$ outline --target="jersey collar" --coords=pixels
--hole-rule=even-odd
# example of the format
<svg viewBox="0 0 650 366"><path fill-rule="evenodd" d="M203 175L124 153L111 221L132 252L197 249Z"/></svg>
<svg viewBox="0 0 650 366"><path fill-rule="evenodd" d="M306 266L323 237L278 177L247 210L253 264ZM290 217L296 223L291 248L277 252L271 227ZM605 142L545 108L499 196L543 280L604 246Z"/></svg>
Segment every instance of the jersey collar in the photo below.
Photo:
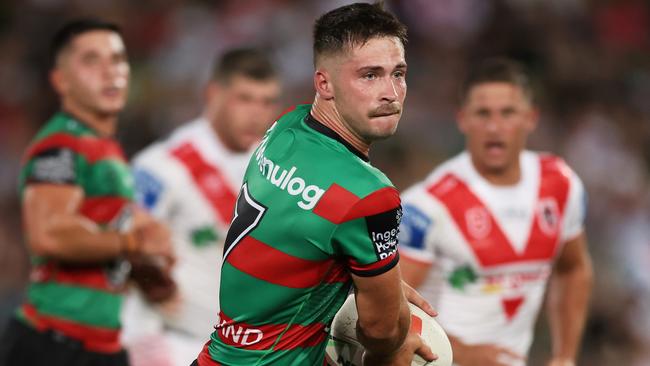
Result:
<svg viewBox="0 0 650 366"><path fill-rule="evenodd" d="M322 123L314 118L311 113L307 113L305 120L306 125L316 131L324 135L337 141L343 145L351 152L363 160L369 163L369 158L364 154L355 148L338 134L333 130L326 126Z"/></svg>

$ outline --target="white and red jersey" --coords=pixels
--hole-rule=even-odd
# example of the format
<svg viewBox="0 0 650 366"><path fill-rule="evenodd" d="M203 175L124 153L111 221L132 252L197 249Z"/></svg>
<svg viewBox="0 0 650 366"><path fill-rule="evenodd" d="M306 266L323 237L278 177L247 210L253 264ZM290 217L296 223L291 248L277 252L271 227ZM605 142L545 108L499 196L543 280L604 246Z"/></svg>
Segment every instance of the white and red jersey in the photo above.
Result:
<svg viewBox="0 0 650 366"><path fill-rule="evenodd" d="M520 154L521 178L517 184L509 186L493 186L475 170L469 154L464 152L446 162L432 172L428 178L405 191L402 197L404 210L400 236L400 254L406 258L434 265L427 279L420 288L421 294L434 305L439 314L437 319L448 333L469 344L494 343L526 356L532 340L534 323L543 300L545 289L555 258L562 249L562 245L582 233L585 210L584 188L576 174L558 157L525 151Z"/></svg>
<svg viewBox="0 0 650 366"><path fill-rule="evenodd" d="M136 200L155 216L170 227L178 260L174 268L174 277L179 287L182 305L179 311L165 315L165 322L168 327L204 338L213 331L214 320L218 314L220 266L223 250L223 244L232 215L237 196L251 153L233 153L224 146L208 121L204 119L197 119L175 130L167 140L152 144L137 155L133 162L136 185Z"/></svg>

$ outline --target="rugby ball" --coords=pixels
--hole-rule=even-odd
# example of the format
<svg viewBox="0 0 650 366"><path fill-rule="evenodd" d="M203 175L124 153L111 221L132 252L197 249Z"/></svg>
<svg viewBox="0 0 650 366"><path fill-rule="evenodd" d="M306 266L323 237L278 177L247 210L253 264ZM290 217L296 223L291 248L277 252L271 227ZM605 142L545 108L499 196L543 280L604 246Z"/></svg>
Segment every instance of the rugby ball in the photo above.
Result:
<svg viewBox="0 0 650 366"><path fill-rule="evenodd" d="M331 365L344 366L362 366L363 347L358 341L356 335L356 328L358 316L355 299L353 294L346 299L333 321L326 351L327 362ZM441 326L430 316L416 306L409 303L411 314L411 326L410 331L418 333L424 341L439 358L429 363L416 354L411 364L411 366L452 366L452 349L448 338Z"/></svg>

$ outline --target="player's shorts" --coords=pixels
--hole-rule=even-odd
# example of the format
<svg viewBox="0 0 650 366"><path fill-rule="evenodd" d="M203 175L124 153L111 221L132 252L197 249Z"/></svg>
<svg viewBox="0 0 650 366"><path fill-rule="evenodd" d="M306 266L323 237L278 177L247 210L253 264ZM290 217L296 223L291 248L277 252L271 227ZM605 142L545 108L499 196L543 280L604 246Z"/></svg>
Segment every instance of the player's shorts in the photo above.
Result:
<svg viewBox="0 0 650 366"><path fill-rule="evenodd" d="M0 365L9 366L27 365L32 366L129 366L127 354L124 350L115 353L107 354L92 352L83 348L81 342L68 338L52 331L42 332L28 326L14 317L0 338Z"/></svg>

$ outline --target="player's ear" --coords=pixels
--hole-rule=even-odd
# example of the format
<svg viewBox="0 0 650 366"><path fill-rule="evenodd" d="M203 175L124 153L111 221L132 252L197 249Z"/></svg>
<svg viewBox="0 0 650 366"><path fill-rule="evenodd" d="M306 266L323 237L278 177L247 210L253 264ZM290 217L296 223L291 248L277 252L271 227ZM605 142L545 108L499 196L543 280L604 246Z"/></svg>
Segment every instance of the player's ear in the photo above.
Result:
<svg viewBox="0 0 650 366"><path fill-rule="evenodd" d="M529 113L527 120L527 129L529 133L533 132L536 128L538 124L540 116L540 112L538 108L533 107L529 110L528 115Z"/></svg>
<svg viewBox="0 0 650 366"><path fill-rule="evenodd" d="M68 84L63 74L63 70L57 67L55 67L49 71L49 80L53 88L57 94L63 95L68 88Z"/></svg>
<svg viewBox="0 0 650 366"><path fill-rule="evenodd" d="M466 112L462 106L457 110L456 115L457 126L460 131L464 134L467 132L467 125Z"/></svg>
<svg viewBox="0 0 650 366"><path fill-rule="evenodd" d="M327 70L323 68L317 68L314 74L314 86L317 93L320 97L326 100L330 100L334 98L333 88L331 80L331 76Z"/></svg>
<svg viewBox="0 0 650 366"><path fill-rule="evenodd" d="M215 98L220 94L221 90L221 88L219 84L213 80L212 80L205 86L204 91L204 97L206 102L209 102Z"/></svg>
<svg viewBox="0 0 650 366"><path fill-rule="evenodd" d="M221 103L221 97L223 94L223 86L217 82L212 79L205 87L203 92L205 109L206 107L205 113L210 116L214 114L219 107Z"/></svg>

